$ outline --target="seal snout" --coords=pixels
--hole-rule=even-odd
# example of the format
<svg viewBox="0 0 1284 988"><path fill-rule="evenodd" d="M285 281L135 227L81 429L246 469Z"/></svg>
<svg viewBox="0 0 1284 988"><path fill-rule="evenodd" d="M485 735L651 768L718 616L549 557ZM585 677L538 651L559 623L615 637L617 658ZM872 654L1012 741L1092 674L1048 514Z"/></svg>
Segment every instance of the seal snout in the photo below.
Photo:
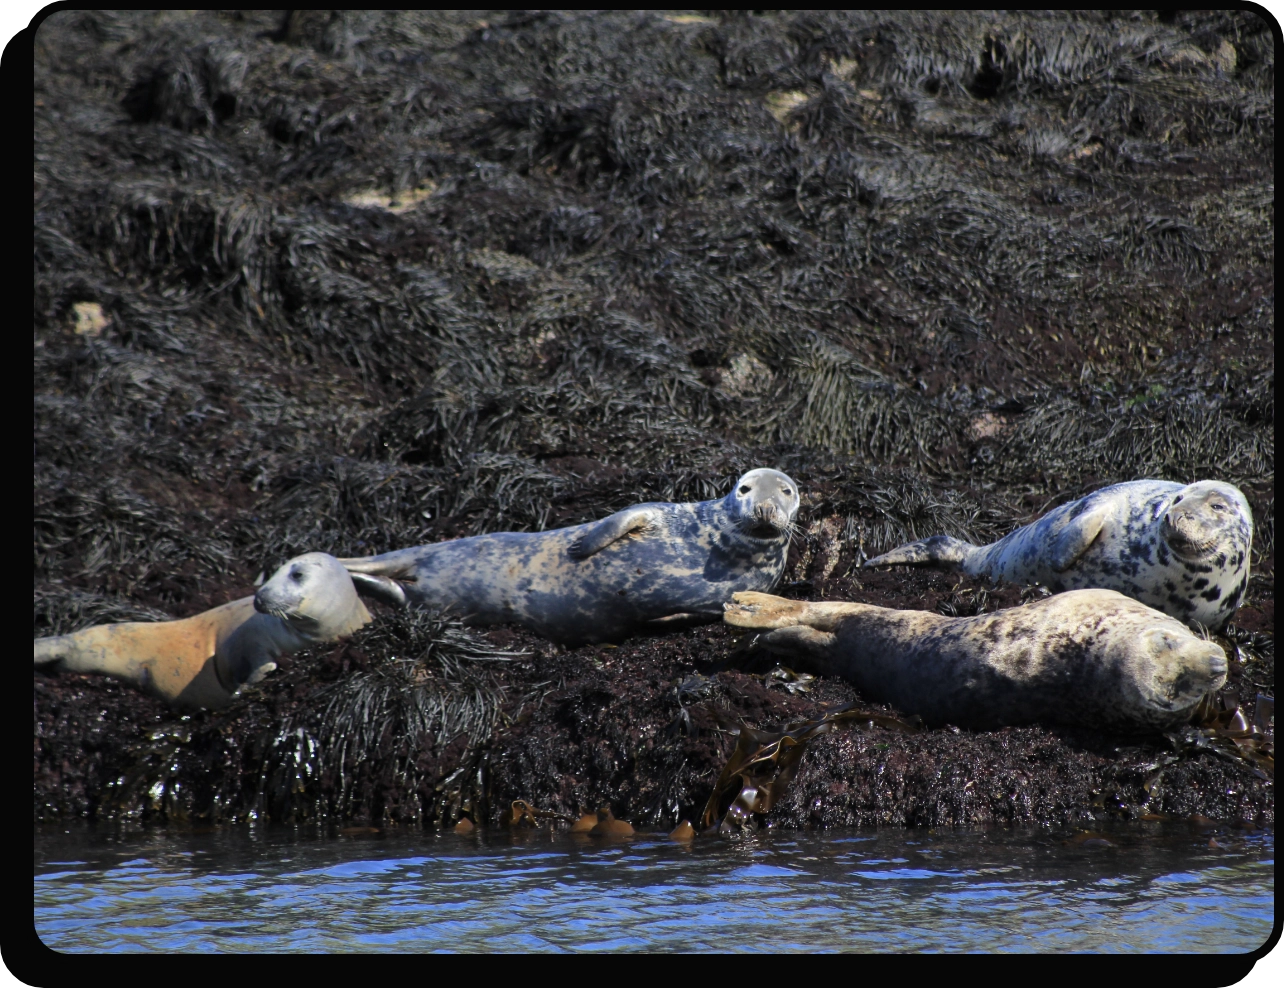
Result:
<svg viewBox="0 0 1284 988"><path fill-rule="evenodd" d="M751 516L753 524L752 528L756 533L761 530L766 529L774 534L788 527L789 521L784 511L773 501L755 504Z"/></svg>

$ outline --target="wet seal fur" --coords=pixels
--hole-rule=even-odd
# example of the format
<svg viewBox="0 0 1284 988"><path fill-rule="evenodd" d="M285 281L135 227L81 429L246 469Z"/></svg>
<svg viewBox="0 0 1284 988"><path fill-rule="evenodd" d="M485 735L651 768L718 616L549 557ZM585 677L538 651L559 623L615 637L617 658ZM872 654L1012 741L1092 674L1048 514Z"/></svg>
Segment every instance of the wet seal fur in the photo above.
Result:
<svg viewBox="0 0 1284 988"><path fill-rule="evenodd" d="M227 705L243 685L256 683L276 668L276 660L303 647L348 636L372 620L345 568L331 555L311 552L288 561L251 597L242 598L186 619L163 622L129 622L96 626L68 635L35 639L35 667L54 666L71 671L105 674L140 687L178 707L216 709Z"/></svg>
<svg viewBox="0 0 1284 988"><path fill-rule="evenodd" d="M649 623L683 619L713 621L721 616L723 603L739 590L771 590L783 573L792 525L800 503L796 484L782 472L763 468L746 473L723 499L694 503L646 503L627 508L597 522L538 533L501 532L426 545L364 558L340 560L363 590L394 604L450 609L472 624L519 623L552 640L567 643L617 641Z"/></svg>
<svg viewBox="0 0 1284 988"><path fill-rule="evenodd" d="M1033 603L966 618L950 618L926 611L898 610L856 603L806 603L759 593L739 593L726 606L725 621L734 626L768 631L758 641L771 650L809 661L818 672L848 678L866 698L891 704L934 725L945 723L981 729L1039 723L1058 723L1136 734L1169 729L1186 722L1204 695L1225 685L1228 665L1224 650L1173 618L1112 590L1091 589L1066 592Z"/></svg>
<svg viewBox="0 0 1284 988"><path fill-rule="evenodd" d="M980 547L943 535L911 543L866 561L865 567L898 564L936 566L996 580L1045 585L1055 592L1091 587L1116 590L1193 625L1197 623L1218 631L1226 625L1242 601L1249 578L1252 514L1244 495L1232 485L1210 480L1187 485L1155 480L1141 480L1106 487L1056 509L994 543Z"/></svg>

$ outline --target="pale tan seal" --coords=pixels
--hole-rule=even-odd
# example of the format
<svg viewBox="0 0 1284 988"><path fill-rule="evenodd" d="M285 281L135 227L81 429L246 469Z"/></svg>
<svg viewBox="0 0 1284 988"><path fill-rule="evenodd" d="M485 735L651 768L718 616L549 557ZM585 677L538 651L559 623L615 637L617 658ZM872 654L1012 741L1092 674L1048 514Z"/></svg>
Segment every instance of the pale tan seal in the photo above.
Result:
<svg viewBox="0 0 1284 988"><path fill-rule="evenodd" d="M1243 494L1235 486L1217 481L1201 481L1188 485L1156 480L1140 480L1108 486L1058 508L990 545L977 546L943 535L904 545L867 561L864 566L900 564L933 566L997 580L1046 585L1055 592L1085 588L1114 589L1191 624L1222 630L1241 603L1248 583L1253 514Z"/></svg>
<svg viewBox="0 0 1284 988"><path fill-rule="evenodd" d="M347 636L372 620L345 569L335 558L323 553L306 553L287 562L254 594L179 621L133 622L96 626L68 635L35 639L35 667L54 665L70 671L105 674L137 686L181 708L218 708L227 705L244 684L255 684L275 668L277 659L306 646Z"/></svg>
<svg viewBox="0 0 1284 988"><path fill-rule="evenodd" d="M1224 685L1229 664L1221 647L1194 634L1184 623L1112 590L1078 590L1052 596L1037 602L967 618L950 618L926 611L897 610L856 603L802 603L760 593L739 593L726 605L725 622L745 628L771 629L758 640L768 648L808 659L818 672L846 677L869 699L890 703L905 713L920 715L928 723L984 728L1040 722L1092 727L1127 733L1168 729L1186 722L1204 694Z"/></svg>

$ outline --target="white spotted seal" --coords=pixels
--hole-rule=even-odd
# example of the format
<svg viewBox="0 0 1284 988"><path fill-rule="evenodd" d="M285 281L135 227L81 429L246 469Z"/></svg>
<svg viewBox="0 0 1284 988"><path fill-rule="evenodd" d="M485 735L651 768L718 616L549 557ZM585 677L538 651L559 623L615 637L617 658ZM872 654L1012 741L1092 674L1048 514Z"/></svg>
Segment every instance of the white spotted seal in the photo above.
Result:
<svg viewBox="0 0 1284 988"><path fill-rule="evenodd" d="M899 564L932 565L996 580L1045 585L1055 592L1090 587L1116 590L1189 623L1222 630L1241 602L1249 579L1252 515L1244 495L1234 486L1212 480L1187 485L1155 480L1140 480L1106 487L1056 509L994 543L980 547L943 535L905 545L867 561L864 566Z"/></svg>
<svg viewBox="0 0 1284 988"><path fill-rule="evenodd" d="M737 590L772 589L783 572L791 529L800 503L796 484L786 475L773 469L755 469L742 476L725 498L697 503L646 503L627 508L597 522L538 533L501 532L436 543L363 558L341 560L361 588L395 603L450 609L472 624L519 623L554 641L574 643L618 640L650 622L674 619L718 620L724 603Z"/></svg>
<svg viewBox="0 0 1284 988"><path fill-rule="evenodd" d="M311 552L288 561L254 594L179 621L133 622L96 626L68 635L35 639L35 666L57 665L69 671L106 674L138 686L178 707L215 709L227 705L243 684L255 684L276 667L276 659L309 645L347 636L372 620L346 571L332 555Z"/></svg>
<svg viewBox="0 0 1284 988"><path fill-rule="evenodd" d="M1038 722L1067 724L1130 733L1169 729L1187 721L1204 694L1225 684L1228 666L1224 651L1171 617L1112 590L1090 589L1061 593L1033 603L967 618L950 618L926 611L897 610L855 603L805 603L758 593L739 593L726 605L725 622L745 628L773 629L759 639L770 649L809 659L819 672L848 678L868 699L889 703L932 724L947 723L981 729Z"/></svg>

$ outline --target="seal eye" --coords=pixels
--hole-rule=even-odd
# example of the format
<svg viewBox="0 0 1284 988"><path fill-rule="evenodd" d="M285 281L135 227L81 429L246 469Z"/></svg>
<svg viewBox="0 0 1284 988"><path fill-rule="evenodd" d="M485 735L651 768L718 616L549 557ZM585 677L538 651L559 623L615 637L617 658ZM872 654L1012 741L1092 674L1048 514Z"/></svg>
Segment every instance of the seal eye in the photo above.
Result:
<svg viewBox="0 0 1284 988"><path fill-rule="evenodd" d="M786 496L792 496L792 491L788 488L783 488L782 493Z"/></svg>
<svg viewBox="0 0 1284 988"><path fill-rule="evenodd" d="M303 574L301 570L296 569L292 570L290 575L292 580L296 582L302 582L303 578Z"/></svg>
<svg viewBox="0 0 1284 988"><path fill-rule="evenodd" d="M1211 509L1218 512L1226 511L1226 506L1219 502L1212 502L1210 505Z"/></svg>
<svg viewBox="0 0 1284 988"><path fill-rule="evenodd" d="M748 485L744 485L740 487L738 494L745 495L749 493L751 489Z"/></svg>

